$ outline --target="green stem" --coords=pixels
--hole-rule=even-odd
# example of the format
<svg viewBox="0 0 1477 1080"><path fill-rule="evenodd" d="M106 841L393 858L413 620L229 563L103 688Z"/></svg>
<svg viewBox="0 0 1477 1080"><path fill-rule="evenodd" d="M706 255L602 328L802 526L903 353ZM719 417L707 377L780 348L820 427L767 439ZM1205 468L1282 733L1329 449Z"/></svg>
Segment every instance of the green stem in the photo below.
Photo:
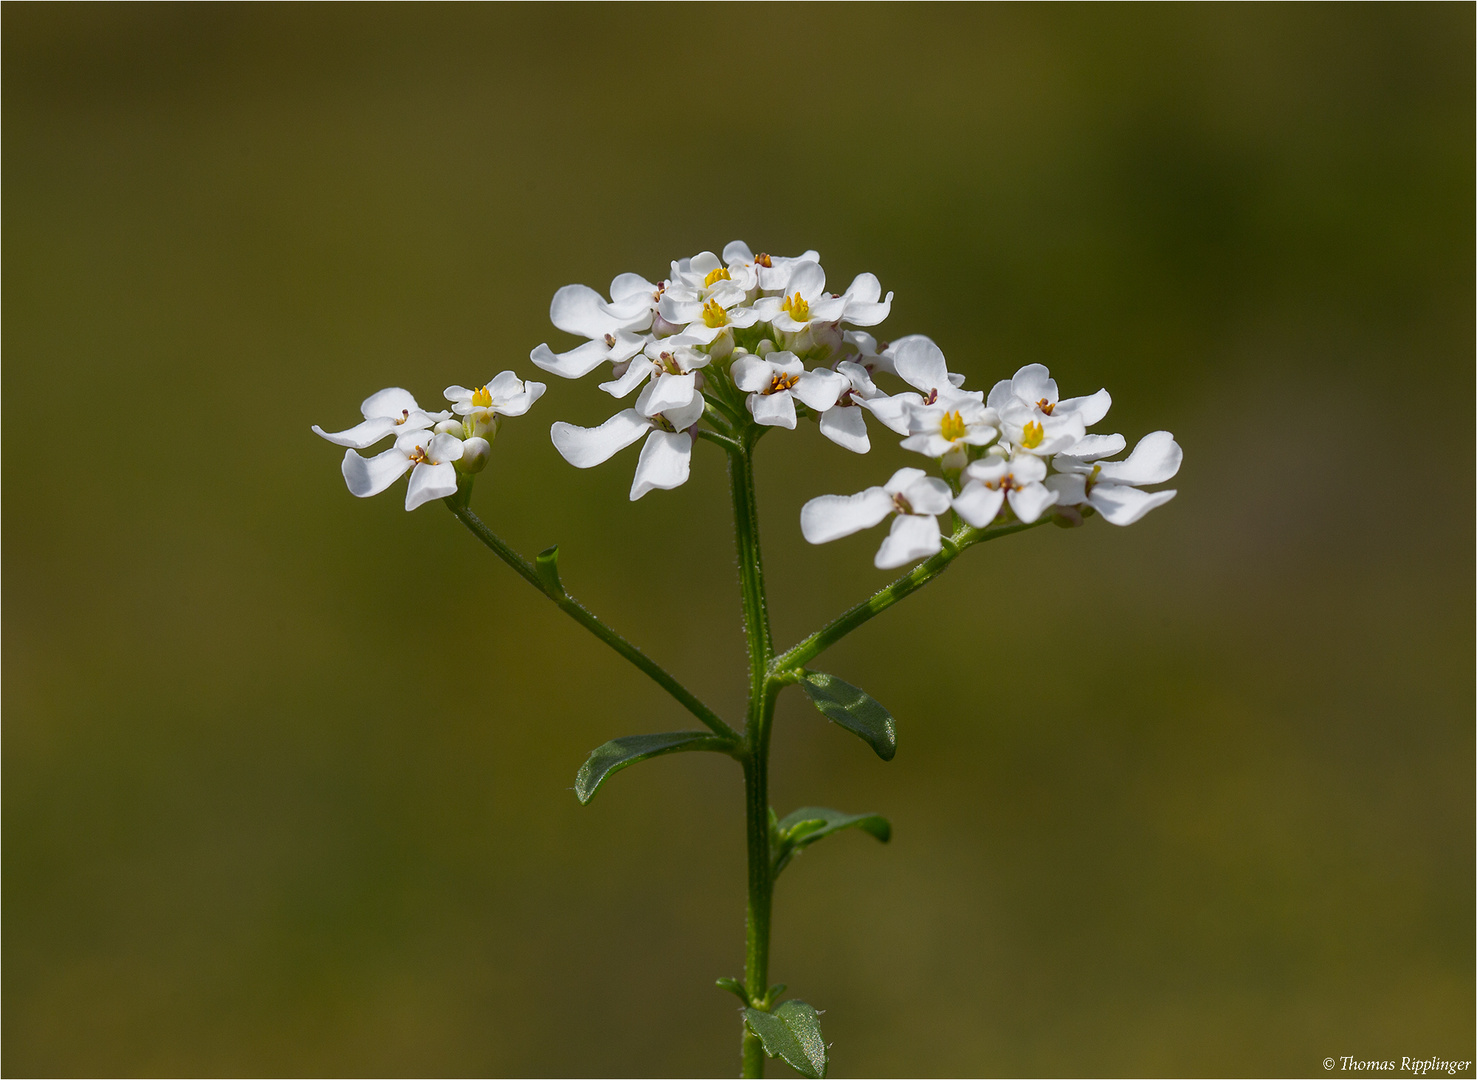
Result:
<svg viewBox="0 0 1477 1080"><path fill-rule="evenodd" d="M564 611L656 682L713 732L726 740L738 743L742 737L668 672L568 594L554 576L549 581L531 564L491 531L469 508L454 497L444 500L453 513L471 533L529 583L554 602Z"/></svg>
<svg viewBox="0 0 1477 1080"><path fill-rule="evenodd" d="M1015 522L992 526L982 530L965 525L944 541L942 550L866 600L857 604L775 659L769 669L773 678L804 668L815 657L861 625L936 578L966 549L978 543L1037 527L1050 519L1044 517L1030 524Z"/></svg>
<svg viewBox="0 0 1477 1080"><path fill-rule="evenodd" d="M780 684L769 681L768 674L773 657L773 645L765 595L751 452L763 430L752 426L740 434L738 444L729 450L729 470L749 667L749 697L743 758L748 859L744 987L754 1008L768 1008L768 965L773 889L773 866L769 820L768 761L771 723ZM745 1025L742 1043L742 1077L762 1077L765 1055L761 1041Z"/></svg>

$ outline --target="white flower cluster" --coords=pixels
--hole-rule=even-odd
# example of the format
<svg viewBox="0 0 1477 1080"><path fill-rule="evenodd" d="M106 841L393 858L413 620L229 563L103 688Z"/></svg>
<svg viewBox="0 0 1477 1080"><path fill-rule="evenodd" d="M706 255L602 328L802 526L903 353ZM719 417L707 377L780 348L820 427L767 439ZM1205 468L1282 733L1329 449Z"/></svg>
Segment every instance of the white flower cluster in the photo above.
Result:
<svg viewBox="0 0 1477 1080"><path fill-rule="evenodd" d="M443 391L452 408L431 413L421 409L411 394L402 388L388 388L370 396L361 404L362 422L346 430L330 434L315 424L311 430L331 442L347 447L341 468L350 493L360 497L372 496L386 489L409 470L411 474L406 495L406 511L458 491L458 474L474 475L486 466L501 417L522 416L545 391L545 383L520 380L513 371L505 371L479 389L451 386ZM356 452L393 435L395 440L389 448L368 459Z"/></svg>
<svg viewBox="0 0 1477 1080"><path fill-rule="evenodd" d="M897 471L888 483L850 496L822 496L804 505L801 530L812 544L837 539L897 515L875 561L879 569L901 566L942 550L938 515L950 510L977 529L999 521L1036 522L1049 508L1073 521L1088 507L1114 524L1128 525L1176 494L1140 490L1176 475L1182 452L1167 431L1150 434L1122 461L1104 461L1125 448L1123 436L1087 434L1109 411L1108 392L1061 400L1045 366L1030 364L985 394L963 389L964 376L949 371L942 351L929 338L915 334L884 345L864 330L887 318L892 300L872 274L858 275L841 295L826 292L826 275L814 250L794 258L755 254L743 242L733 242L719 256L709 252L671 263L671 277L656 284L630 272L614 278L608 299L586 285L567 285L555 294L549 316L556 327L588 340L567 352L555 353L544 343L530 353L533 364L567 378L580 378L609 362L610 378L600 386L618 400L640 391L633 404L593 429L556 421L550 433L557 450L577 468L593 467L645 436L630 495L634 501L652 489L671 489L686 482L698 423L706 414L734 418L744 409L758 424L795 429L802 409L833 442L861 454L871 449L864 412L901 437L903 447L938 461L941 478L910 467ZM888 394L873 381L880 373L910 387Z"/></svg>

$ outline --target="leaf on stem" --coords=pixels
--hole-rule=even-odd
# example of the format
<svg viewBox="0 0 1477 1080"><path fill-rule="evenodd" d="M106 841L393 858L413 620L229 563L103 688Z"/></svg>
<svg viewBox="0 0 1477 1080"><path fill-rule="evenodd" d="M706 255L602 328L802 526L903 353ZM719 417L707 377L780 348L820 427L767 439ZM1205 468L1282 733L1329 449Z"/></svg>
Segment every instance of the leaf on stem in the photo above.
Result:
<svg viewBox="0 0 1477 1080"><path fill-rule="evenodd" d="M686 731L668 733L628 736L614 739L595 749L580 769L576 778L575 791L582 805L588 803L605 779L612 774L635 763L668 753L691 750L707 750L726 751L731 745L705 731Z"/></svg>
<svg viewBox="0 0 1477 1080"><path fill-rule="evenodd" d="M809 698L823 714L868 743L883 761L892 760L896 749L895 728L893 718L884 707L860 689L829 674L807 671L801 677L801 685Z"/></svg>
<svg viewBox="0 0 1477 1080"><path fill-rule="evenodd" d="M737 996L746 1007L750 1004L750 998L742 983L737 979L730 977L719 977L715 982L716 986Z"/></svg>
<svg viewBox="0 0 1477 1080"><path fill-rule="evenodd" d="M788 1000L769 1013L748 1007L742 1011L750 1028L760 1039L769 1057L780 1057L803 1076L815 1080L825 1076L828 1066L828 1051L817 1018L816 1010L802 1000Z"/></svg>
<svg viewBox="0 0 1477 1080"><path fill-rule="evenodd" d="M559 549L557 544L551 546L538 554L535 558L535 568L538 576L548 590L555 594L565 594L558 570Z"/></svg>
<svg viewBox="0 0 1477 1080"><path fill-rule="evenodd" d="M891 825L887 818L877 814L847 814L826 807L804 807L794 811L778 822L774 829L774 873L779 874L799 850L833 833L852 828L859 828L886 844L891 838Z"/></svg>

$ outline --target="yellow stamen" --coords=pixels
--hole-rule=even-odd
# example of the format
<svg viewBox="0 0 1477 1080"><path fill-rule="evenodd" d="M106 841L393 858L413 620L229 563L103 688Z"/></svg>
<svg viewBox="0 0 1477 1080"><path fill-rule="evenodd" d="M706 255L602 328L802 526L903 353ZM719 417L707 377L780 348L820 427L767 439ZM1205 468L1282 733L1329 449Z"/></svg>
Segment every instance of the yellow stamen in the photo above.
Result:
<svg viewBox="0 0 1477 1080"><path fill-rule="evenodd" d="M716 329L727 324L729 320L725 310L715 300L708 300L703 307L703 320L708 327Z"/></svg>
<svg viewBox="0 0 1477 1080"><path fill-rule="evenodd" d="M490 393L487 387L483 386L473 392L471 399L471 405L478 407L489 408L493 405Z"/></svg>
<svg viewBox="0 0 1477 1080"><path fill-rule="evenodd" d="M1054 412L1055 404L1044 398L1037 401L1037 406L1045 415L1050 416Z"/></svg>
<svg viewBox="0 0 1477 1080"><path fill-rule="evenodd" d="M760 266L767 268L772 268L772 258L766 253L759 253L755 258L755 263Z"/></svg>
<svg viewBox="0 0 1477 1080"><path fill-rule="evenodd" d="M725 268L720 267L709 272L704 279L704 288L710 287L716 282L720 280L731 280L731 273Z"/></svg>
<svg viewBox="0 0 1477 1080"><path fill-rule="evenodd" d="M810 316L809 304L797 291L793 296L787 297L782 306L782 310L786 311L796 322L806 322Z"/></svg>
<svg viewBox="0 0 1477 1080"><path fill-rule="evenodd" d="M1027 449L1033 449L1041 445L1044 439L1044 428L1040 423L1032 421L1024 425L1021 445Z"/></svg>
<svg viewBox="0 0 1477 1080"><path fill-rule="evenodd" d="M412 453L408 455L409 460L414 464L425 463L428 461L426 450L422 447L418 445Z"/></svg>
<svg viewBox="0 0 1477 1080"><path fill-rule="evenodd" d="M766 395L792 389L798 383L799 375L789 375L776 372L769 387L765 392Z"/></svg>
<svg viewBox="0 0 1477 1080"><path fill-rule="evenodd" d="M940 435L951 442L963 438L967 430L960 411L947 412L941 420Z"/></svg>

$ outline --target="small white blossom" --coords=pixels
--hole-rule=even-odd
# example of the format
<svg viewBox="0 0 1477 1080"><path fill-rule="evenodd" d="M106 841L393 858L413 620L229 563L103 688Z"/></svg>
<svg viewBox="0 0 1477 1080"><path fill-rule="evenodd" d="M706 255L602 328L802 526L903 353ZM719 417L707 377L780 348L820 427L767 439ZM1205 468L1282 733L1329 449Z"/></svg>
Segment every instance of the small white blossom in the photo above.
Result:
<svg viewBox="0 0 1477 1080"><path fill-rule="evenodd" d="M413 510L429 501L450 496L457 491L457 471L454 465L464 454L463 441L452 434L437 434L425 430L407 432L399 436L392 447L367 460L352 449L346 450L342 465L343 476L351 494L360 497L372 496L386 489L409 469L411 474L406 496L406 511Z"/></svg>
<svg viewBox="0 0 1477 1080"><path fill-rule="evenodd" d="M893 294L889 293L885 301L881 300L880 282L870 273L857 276L845 294L837 296L825 292L826 276L818 262L800 262L793 267L781 297L768 296L757 299L753 308L761 319L785 334L799 334L807 329L811 321L834 324L844 321L861 327L881 323L888 315Z"/></svg>
<svg viewBox="0 0 1477 1080"><path fill-rule="evenodd" d="M1113 525L1130 525L1154 508L1172 499L1176 493L1174 489L1151 492L1140 491L1139 487L1169 480L1178 472L1182 459L1182 450L1168 431L1157 431L1143 437L1125 460L1114 462L1097 460L1122 450L1126 442L1121 435L1088 436L1072 447L1070 454L1058 454L1051 463L1058 472L1044 481L1063 505L1089 504Z"/></svg>
<svg viewBox="0 0 1477 1080"><path fill-rule="evenodd" d="M550 320L559 329L589 339L586 343L564 353L556 354L544 343L530 353L531 362L542 369L566 378L580 378L606 361L618 364L641 351L653 322L660 288L635 273L619 274L611 283L611 300L607 301L595 290L583 285L566 285L556 292L550 307Z"/></svg>
<svg viewBox="0 0 1477 1080"><path fill-rule="evenodd" d="M792 429L796 427L797 417L793 398L797 397L809 407L818 412L832 408L849 384L847 377L829 369L806 371L801 361L791 352L777 351L762 357L750 354L742 354L732 363L731 372L735 386L749 394L746 404L756 423Z"/></svg>
<svg viewBox="0 0 1477 1080"><path fill-rule="evenodd" d="M446 388L444 394L456 415L464 417L471 430L469 434L479 436L495 429L498 416L522 416L546 391L545 384L534 381L523 382L511 369L500 373L489 383L475 390L456 385Z"/></svg>
<svg viewBox="0 0 1477 1080"><path fill-rule="evenodd" d="M1041 482L1047 477L1047 466L1039 457L1026 453L1018 453L1008 457L1003 449L997 448L983 458L970 463L964 470L965 485L953 502L953 508L968 524L982 529L994 521L1007 500L1011 510L1022 523L1034 523L1048 507L1057 501L1058 496Z"/></svg>
<svg viewBox="0 0 1477 1080"><path fill-rule="evenodd" d="M325 439L340 446L362 449L374 444L388 435L427 429L451 415L445 411L432 413L421 409L409 392L400 388L387 388L372 395L362 403L361 410L364 420L350 429L334 433L327 432L317 425L313 425L312 430Z"/></svg>
<svg viewBox="0 0 1477 1080"><path fill-rule="evenodd" d="M1003 437L1013 446L1043 457L1064 452L1084 437L1086 430L1105 416L1111 404L1111 398L1105 388L1090 396L1059 400L1057 386L1044 365L1031 364L1020 368L1012 379L999 381L992 389L987 402L1000 416Z"/></svg>
<svg viewBox="0 0 1477 1080"><path fill-rule="evenodd" d="M623 410L596 428L584 428L561 421L553 424L550 435L556 448L566 461L578 468L589 468L604 462L620 450L646 436L638 462L629 498L634 502L652 489L668 490L684 484L689 477L691 451L694 438L691 429L701 417L705 406L702 396L697 393L687 405L660 410L652 407L656 382L647 386L637 400L635 408Z"/></svg>
<svg viewBox="0 0 1477 1080"><path fill-rule="evenodd" d="M943 547L937 515L950 509L950 491L947 483L916 468L905 468L897 471L887 483L850 496L822 495L807 502L801 512L802 535L812 544L825 543L874 526L892 513L897 515L874 560L879 569L895 568L936 554Z"/></svg>

